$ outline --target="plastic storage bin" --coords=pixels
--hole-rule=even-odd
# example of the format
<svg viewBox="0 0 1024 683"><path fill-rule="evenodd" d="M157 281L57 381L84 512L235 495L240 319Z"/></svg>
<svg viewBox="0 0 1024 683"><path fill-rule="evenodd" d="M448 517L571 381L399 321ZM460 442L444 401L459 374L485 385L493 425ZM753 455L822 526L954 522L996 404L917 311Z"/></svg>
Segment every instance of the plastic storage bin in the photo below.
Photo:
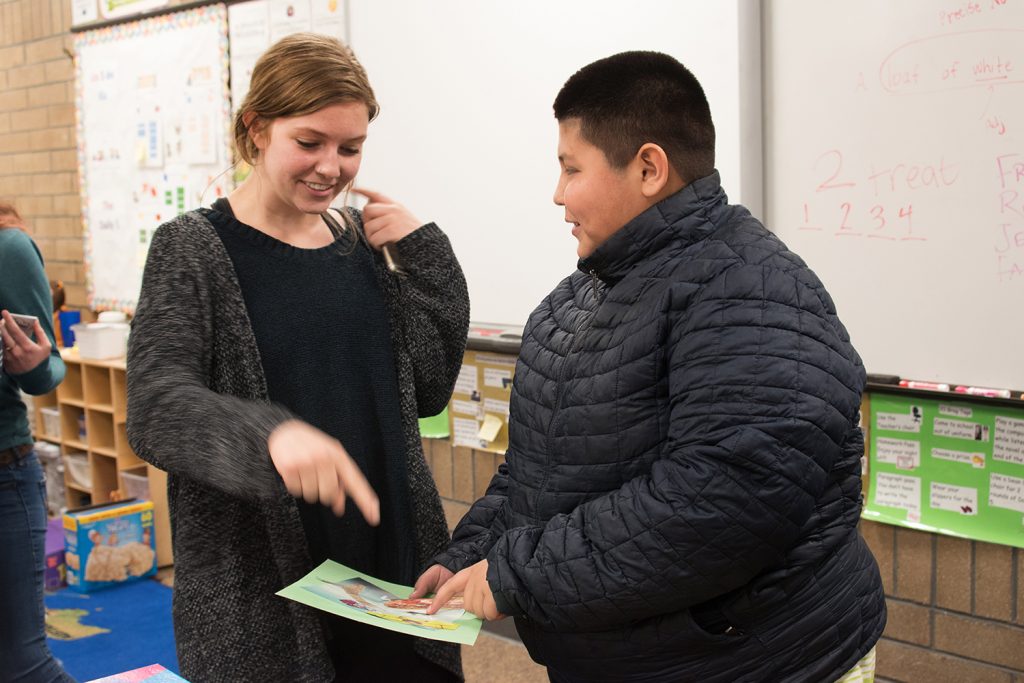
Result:
<svg viewBox="0 0 1024 683"><path fill-rule="evenodd" d="M127 342L127 337L129 326L125 323L93 323L72 325L80 356L89 359L106 359L122 357L126 354Z"/></svg>
<svg viewBox="0 0 1024 683"><path fill-rule="evenodd" d="M65 466L60 454L60 448L53 444L45 442L36 442L34 447L45 474L48 513L52 515L61 514L67 506L66 499L66 492L64 478Z"/></svg>
<svg viewBox="0 0 1024 683"><path fill-rule="evenodd" d="M150 500L148 477L144 474L139 474L123 471L120 474L122 482L122 491L126 499L131 498L136 498L142 500Z"/></svg>
<svg viewBox="0 0 1024 683"><path fill-rule="evenodd" d="M61 422L59 409L55 407L44 407L39 409L42 423L40 426L45 436L59 440L61 437Z"/></svg>
<svg viewBox="0 0 1024 683"><path fill-rule="evenodd" d="M81 487L91 489L92 485L91 473L88 461L88 455L85 453L69 453L64 456L67 468L73 482Z"/></svg>

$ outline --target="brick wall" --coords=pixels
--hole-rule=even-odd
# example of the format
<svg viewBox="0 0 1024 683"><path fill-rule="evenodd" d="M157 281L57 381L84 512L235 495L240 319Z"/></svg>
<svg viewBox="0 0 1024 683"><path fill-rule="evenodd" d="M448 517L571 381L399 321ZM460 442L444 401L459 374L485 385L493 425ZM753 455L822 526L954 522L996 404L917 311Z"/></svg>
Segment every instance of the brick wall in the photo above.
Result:
<svg viewBox="0 0 1024 683"><path fill-rule="evenodd" d="M903 681L961 681L1003 683L1024 683L1024 550L1009 547L928 533L863 520L861 530L880 564L889 610L889 622L879 649L879 673L888 679Z"/></svg>
<svg viewBox="0 0 1024 683"><path fill-rule="evenodd" d="M70 32L70 0L0 0L0 200L14 202L44 257L49 278L64 281L69 307L84 307L86 303L81 216L79 195L75 123L73 41Z"/></svg>
<svg viewBox="0 0 1024 683"><path fill-rule="evenodd" d="M938 535L862 520L862 533L879 561L890 617L882 640L878 646L878 676L881 681L944 683L1024 683L1024 550ZM442 498L450 526L454 526L475 499L482 495L503 456L450 445L447 439L424 439L424 449Z"/></svg>

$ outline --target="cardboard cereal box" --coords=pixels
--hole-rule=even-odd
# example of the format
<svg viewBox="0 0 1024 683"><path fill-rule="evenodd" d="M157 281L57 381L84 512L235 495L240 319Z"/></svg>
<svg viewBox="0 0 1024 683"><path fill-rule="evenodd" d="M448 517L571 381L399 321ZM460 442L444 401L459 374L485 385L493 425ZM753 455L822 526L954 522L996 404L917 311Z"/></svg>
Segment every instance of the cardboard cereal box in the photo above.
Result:
<svg viewBox="0 0 1024 683"><path fill-rule="evenodd" d="M65 538L65 558L68 586L80 592L86 592L153 575L156 571L156 561L153 520L153 504L149 501L134 500L94 505L67 511L63 519Z"/></svg>

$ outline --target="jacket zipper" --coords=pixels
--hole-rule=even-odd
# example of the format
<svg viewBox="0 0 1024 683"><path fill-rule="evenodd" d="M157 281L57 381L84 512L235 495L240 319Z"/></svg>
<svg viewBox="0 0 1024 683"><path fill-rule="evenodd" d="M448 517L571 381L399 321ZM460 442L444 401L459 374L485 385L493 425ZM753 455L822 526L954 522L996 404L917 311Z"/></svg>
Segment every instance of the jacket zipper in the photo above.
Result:
<svg viewBox="0 0 1024 683"><path fill-rule="evenodd" d="M602 302L598 290L598 278L595 270L591 269L589 273L591 277L591 284L596 304L591 315L581 322L575 331L573 340L559 371L557 379L558 388L546 437L548 453L548 465L545 470L545 474L538 492L538 497L545 492L551 472L551 460L553 453L552 435L563 394L563 380L565 368L572 353L577 349L579 341L582 335L591 325Z"/></svg>

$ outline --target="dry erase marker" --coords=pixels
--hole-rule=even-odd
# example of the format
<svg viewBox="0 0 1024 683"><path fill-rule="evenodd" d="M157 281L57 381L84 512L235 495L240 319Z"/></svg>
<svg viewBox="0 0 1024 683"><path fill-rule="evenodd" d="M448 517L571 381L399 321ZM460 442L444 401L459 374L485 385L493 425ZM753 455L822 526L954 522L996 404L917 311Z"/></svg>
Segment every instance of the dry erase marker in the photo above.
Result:
<svg viewBox="0 0 1024 683"><path fill-rule="evenodd" d="M1006 389L1000 389L977 387L973 387L960 385L955 388L955 392L976 396L1006 398L1010 398L1011 394L1010 390Z"/></svg>
<svg viewBox="0 0 1024 683"><path fill-rule="evenodd" d="M388 244L384 244L381 249L382 255L386 266L389 271L396 274L404 274L404 271L401 265L397 260L393 252Z"/></svg>
<svg viewBox="0 0 1024 683"><path fill-rule="evenodd" d="M938 383L922 381L908 380L901 380L898 386L914 389L921 389L937 391L950 391L950 385L945 383Z"/></svg>

